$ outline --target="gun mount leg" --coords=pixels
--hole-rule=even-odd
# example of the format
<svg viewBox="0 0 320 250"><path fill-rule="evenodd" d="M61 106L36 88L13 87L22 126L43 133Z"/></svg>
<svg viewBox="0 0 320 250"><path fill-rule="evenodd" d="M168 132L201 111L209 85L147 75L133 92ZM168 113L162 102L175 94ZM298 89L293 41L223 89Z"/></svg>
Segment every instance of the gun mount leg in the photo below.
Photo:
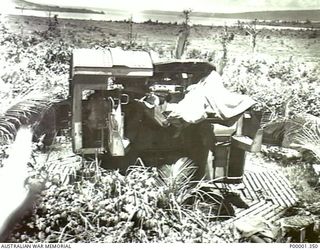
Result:
<svg viewBox="0 0 320 250"><path fill-rule="evenodd" d="M212 160L208 159L210 151L214 152L215 136L211 124L205 121L198 124L192 124L187 127L183 132L183 136L185 140L184 146L186 149L187 157L191 159L198 168L195 178L199 180L204 177L209 179L208 173L212 167Z"/></svg>

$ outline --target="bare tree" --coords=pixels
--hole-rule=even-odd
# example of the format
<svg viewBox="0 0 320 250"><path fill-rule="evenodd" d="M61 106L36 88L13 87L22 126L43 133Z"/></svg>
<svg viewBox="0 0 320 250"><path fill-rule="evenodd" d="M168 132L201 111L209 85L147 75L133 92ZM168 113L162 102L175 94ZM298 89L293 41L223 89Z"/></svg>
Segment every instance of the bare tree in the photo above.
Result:
<svg viewBox="0 0 320 250"><path fill-rule="evenodd" d="M239 19L237 22L237 27L239 30L243 30L243 24Z"/></svg>
<svg viewBox="0 0 320 250"><path fill-rule="evenodd" d="M257 23L257 19L256 19L250 24L246 25L245 30L250 34L251 38L252 53L253 52L255 52L256 48L256 42L257 36L261 31L256 29L258 28L256 27Z"/></svg>
<svg viewBox="0 0 320 250"><path fill-rule="evenodd" d="M183 9L184 21L182 24L183 27L182 28L179 32L179 33L176 44L175 54L175 58L180 60L186 48L188 40L188 38L190 34L190 15L192 11L193 10L189 9L188 10L184 10Z"/></svg>
<svg viewBox="0 0 320 250"><path fill-rule="evenodd" d="M184 29L189 31L190 27L190 16L192 12L192 10L190 9L186 9L188 10L183 10L184 19L185 19L183 23Z"/></svg>
<svg viewBox="0 0 320 250"><path fill-rule="evenodd" d="M22 21L21 20L20 26L20 30L22 37L24 33L24 25ZM21 14L23 17L23 14L25 7L26 6L22 5L21 10Z"/></svg>
<svg viewBox="0 0 320 250"><path fill-rule="evenodd" d="M129 44L132 45L134 41L133 28L133 18L131 14L131 17L129 19L129 31L128 36Z"/></svg>
<svg viewBox="0 0 320 250"><path fill-rule="evenodd" d="M48 16L48 30L51 30L52 21L51 18L51 12L49 9Z"/></svg>
<svg viewBox="0 0 320 250"><path fill-rule="evenodd" d="M226 24L222 33L220 36L220 41L222 45L223 50L223 54L220 62L219 73L221 76L223 72L223 70L227 62L228 45L234 38L234 33L228 31Z"/></svg>

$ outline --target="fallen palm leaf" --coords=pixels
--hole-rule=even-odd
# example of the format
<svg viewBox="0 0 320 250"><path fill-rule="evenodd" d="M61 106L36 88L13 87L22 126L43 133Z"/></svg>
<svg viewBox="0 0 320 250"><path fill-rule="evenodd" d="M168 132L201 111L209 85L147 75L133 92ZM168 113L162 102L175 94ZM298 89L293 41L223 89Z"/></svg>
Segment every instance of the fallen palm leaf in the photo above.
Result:
<svg viewBox="0 0 320 250"><path fill-rule="evenodd" d="M37 128L45 114L49 111L52 105L52 101L48 98L49 99L43 99L37 98L33 100L27 100L19 102L8 109L2 117L0 117L0 129L3 138L4 144L8 141L12 141L15 137L17 131L21 125L31 125L35 129Z"/></svg>
<svg viewBox="0 0 320 250"><path fill-rule="evenodd" d="M180 158L175 164L163 166L159 171L159 175L160 177L165 183L171 192L176 192L180 190L181 190L187 186L190 186L190 184L195 173L197 168L195 167L190 159L186 158Z"/></svg>
<svg viewBox="0 0 320 250"><path fill-rule="evenodd" d="M298 119L292 120L289 127L286 132L288 138L290 138L292 148L293 147L297 147L306 150L311 151L318 160L320 160L320 118L310 115L304 115Z"/></svg>

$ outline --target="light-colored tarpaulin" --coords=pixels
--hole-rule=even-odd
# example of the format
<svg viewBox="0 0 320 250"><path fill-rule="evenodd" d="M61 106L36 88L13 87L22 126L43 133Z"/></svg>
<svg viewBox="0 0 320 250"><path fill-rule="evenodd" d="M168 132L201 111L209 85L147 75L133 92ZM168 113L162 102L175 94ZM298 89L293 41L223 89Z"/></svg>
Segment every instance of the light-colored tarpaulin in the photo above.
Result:
<svg viewBox="0 0 320 250"><path fill-rule="evenodd" d="M174 118L172 117L180 118L189 123L197 123L205 119L209 116L212 115L222 120L227 120L237 116L245 111L255 104L255 101L248 96L243 95L231 92L223 86L222 80L220 76L216 71L212 71L206 78L202 79L199 83L188 86L188 91L184 98L179 103L168 103L165 111L171 111L171 112L168 118Z"/></svg>

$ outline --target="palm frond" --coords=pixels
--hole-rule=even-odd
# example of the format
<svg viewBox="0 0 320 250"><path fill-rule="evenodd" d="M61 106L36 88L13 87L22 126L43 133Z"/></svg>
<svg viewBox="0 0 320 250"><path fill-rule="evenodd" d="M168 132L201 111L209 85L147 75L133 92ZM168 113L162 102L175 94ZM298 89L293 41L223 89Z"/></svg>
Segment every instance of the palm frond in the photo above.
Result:
<svg viewBox="0 0 320 250"><path fill-rule="evenodd" d="M7 136L11 137L11 134L13 138L14 136L16 132L17 131L13 131L7 128L8 127L2 124L0 124L0 130L3 135L7 135Z"/></svg>
<svg viewBox="0 0 320 250"><path fill-rule="evenodd" d="M17 123L15 124L21 125L21 121L16 117L14 116L10 116L8 113L5 117L5 119L12 122L13 123Z"/></svg>
<svg viewBox="0 0 320 250"><path fill-rule="evenodd" d="M299 121L293 120L291 126L286 130L287 135L291 140L293 145L312 152L319 161L320 159L320 118L310 115L306 115L305 114L303 122Z"/></svg>
<svg viewBox="0 0 320 250"><path fill-rule="evenodd" d="M24 100L17 102L8 109L0 119L0 129L1 133L2 141L9 141L15 138L18 130L21 125L31 125L34 129L38 125L46 113L52 106L52 101L48 98L37 98Z"/></svg>
<svg viewBox="0 0 320 250"><path fill-rule="evenodd" d="M193 163L190 159L183 157L185 158L180 158L177 162L171 165L164 165L159 171L159 175L169 189L170 191L175 192L181 190L185 187L189 187L193 177L196 171L197 167L193 165Z"/></svg>

